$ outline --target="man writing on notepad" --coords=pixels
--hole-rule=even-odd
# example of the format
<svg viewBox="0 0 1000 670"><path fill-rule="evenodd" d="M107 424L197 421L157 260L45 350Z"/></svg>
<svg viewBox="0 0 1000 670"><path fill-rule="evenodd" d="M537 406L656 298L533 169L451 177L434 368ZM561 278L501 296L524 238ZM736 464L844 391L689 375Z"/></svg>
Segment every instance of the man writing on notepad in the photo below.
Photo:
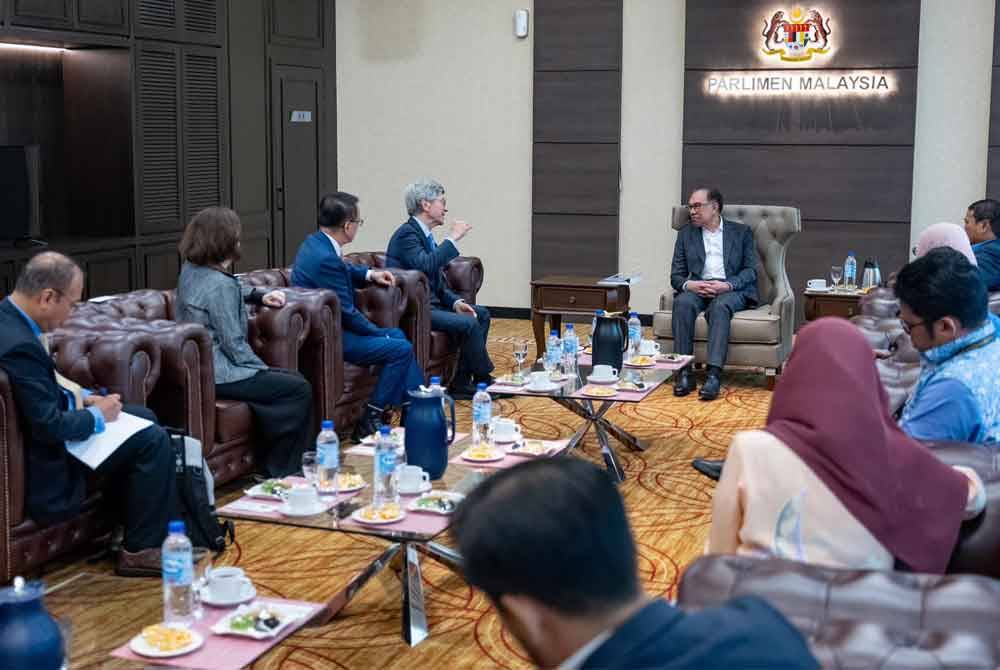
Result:
<svg viewBox="0 0 1000 670"><path fill-rule="evenodd" d="M68 453L67 443L82 441L104 431L107 423L117 420L123 408L118 395L91 395L57 372L48 351L47 334L65 321L82 294L84 274L73 260L57 252L42 252L31 259L18 277L14 292L0 303L0 367L9 377L25 446L27 475L27 506L30 517L42 526L62 522L78 514L85 498L85 466ZM124 493L125 539L118 561L117 572L125 576L158 576L161 569L160 545L165 537L168 522L176 513L176 494L173 453L166 432L155 423L155 416L144 407L125 407L128 413L154 421L154 425L141 430L124 442L96 468L99 476L108 475Z"/></svg>

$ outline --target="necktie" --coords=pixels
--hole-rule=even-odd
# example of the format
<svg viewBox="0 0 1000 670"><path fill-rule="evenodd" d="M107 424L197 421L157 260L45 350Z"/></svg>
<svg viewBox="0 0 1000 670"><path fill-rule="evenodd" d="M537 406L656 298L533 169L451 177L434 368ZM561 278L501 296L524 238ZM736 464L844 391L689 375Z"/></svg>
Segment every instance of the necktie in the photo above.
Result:
<svg viewBox="0 0 1000 670"><path fill-rule="evenodd" d="M75 402L75 409L83 409L82 394L82 387L78 384L67 378L62 375L56 370L55 373L56 381L61 388L72 396ZM43 333L38 336L46 353L51 354L50 347L47 335Z"/></svg>
<svg viewBox="0 0 1000 670"><path fill-rule="evenodd" d="M436 248L437 244L433 236L433 234L428 234L427 237L431 250L437 249Z"/></svg>

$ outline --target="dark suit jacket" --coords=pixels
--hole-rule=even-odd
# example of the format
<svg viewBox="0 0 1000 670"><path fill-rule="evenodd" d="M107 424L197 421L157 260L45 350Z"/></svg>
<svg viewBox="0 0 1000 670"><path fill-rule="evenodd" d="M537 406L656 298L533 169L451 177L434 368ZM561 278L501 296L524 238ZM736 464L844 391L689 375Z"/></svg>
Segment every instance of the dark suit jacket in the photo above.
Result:
<svg viewBox="0 0 1000 670"><path fill-rule="evenodd" d="M756 268L757 258L752 231L745 224L723 219L723 257L727 281L733 286L733 290L744 294L748 306L756 305L758 301ZM675 244L671 270L671 284L675 291L681 292L684 282L691 280L701 280L705 262L705 251L701 228L689 223L679 230Z"/></svg>
<svg viewBox="0 0 1000 670"><path fill-rule="evenodd" d="M0 366L9 377L26 451L28 512L33 519L45 525L69 518L78 513L85 496L84 467L66 450L65 441L81 441L92 435L95 428L95 417L85 409L68 411L68 400L56 382L54 364L25 319L8 299L0 303Z"/></svg>
<svg viewBox="0 0 1000 670"><path fill-rule="evenodd" d="M690 613L686 613L663 600L654 601L628 620L583 663L584 668L629 670L643 668L698 670L725 669L751 669L772 670L813 669L819 667L801 635L780 613L760 598L748 596L732 600L721 606Z"/></svg>
<svg viewBox="0 0 1000 670"><path fill-rule="evenodd" d="M291 280L294 287L333 289L340 299L342 324L345 330L358 335L377 336L383 331L355 307L354 296L354 289L363 287L367 285L366 275L369 268L365 266L346 263L338 256L329 238L320 230L305 239L295 257Z"/></svg>
<svg viewBox="0 0 1000 670"><path fill-rule="evenodd" d="M455 302L461 298L448 288L443 273L445 266L460 254L452 242L447 240L433 248L414 217L410 219L399 227L390 240L387 250L388 262L390 266L423 272L427 277L431 293L431 307L452 311Z"/></svg>
<svg viewBox="0 0 1000 670"><path fill-rule="evenodd" d="M978 244L973 249L977 263L980 276L986 285L988 291L995 291L1000 289L1000 240L995 240Z"/></svg>

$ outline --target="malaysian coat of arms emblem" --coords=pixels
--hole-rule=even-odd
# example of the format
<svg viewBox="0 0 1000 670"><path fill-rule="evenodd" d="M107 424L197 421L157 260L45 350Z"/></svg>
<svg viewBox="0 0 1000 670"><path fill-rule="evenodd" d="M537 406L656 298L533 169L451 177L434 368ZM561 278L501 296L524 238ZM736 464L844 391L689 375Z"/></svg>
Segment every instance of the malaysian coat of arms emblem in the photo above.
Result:
<svg viewBox="0 0 1000 670"><path fill-rule="evenodd" d="M831 32L829 17L825 19L818 10L813 9L806 13L797 7L787 14L782 10L776 11L769 20L765 19L762 35L764 42L762 49L766 55L776 55L785 61L809 61L814 54L825 54L829 49L829 39Z"/></svg>

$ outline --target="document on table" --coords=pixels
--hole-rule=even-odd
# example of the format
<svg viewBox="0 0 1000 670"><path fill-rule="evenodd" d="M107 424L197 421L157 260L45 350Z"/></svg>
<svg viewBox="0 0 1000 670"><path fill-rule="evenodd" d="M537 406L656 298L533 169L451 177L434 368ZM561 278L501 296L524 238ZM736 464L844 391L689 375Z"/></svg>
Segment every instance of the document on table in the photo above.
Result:
<svg viewBox="0 0 1000 670"><path fill-rule="evenodd" d="M104 432L93 435L85 441L67 442L67 448L72 455L92 469L97 469L115 450L136 433L152 425L151 421L121 411L116 421L106 422Z"/></svg>

